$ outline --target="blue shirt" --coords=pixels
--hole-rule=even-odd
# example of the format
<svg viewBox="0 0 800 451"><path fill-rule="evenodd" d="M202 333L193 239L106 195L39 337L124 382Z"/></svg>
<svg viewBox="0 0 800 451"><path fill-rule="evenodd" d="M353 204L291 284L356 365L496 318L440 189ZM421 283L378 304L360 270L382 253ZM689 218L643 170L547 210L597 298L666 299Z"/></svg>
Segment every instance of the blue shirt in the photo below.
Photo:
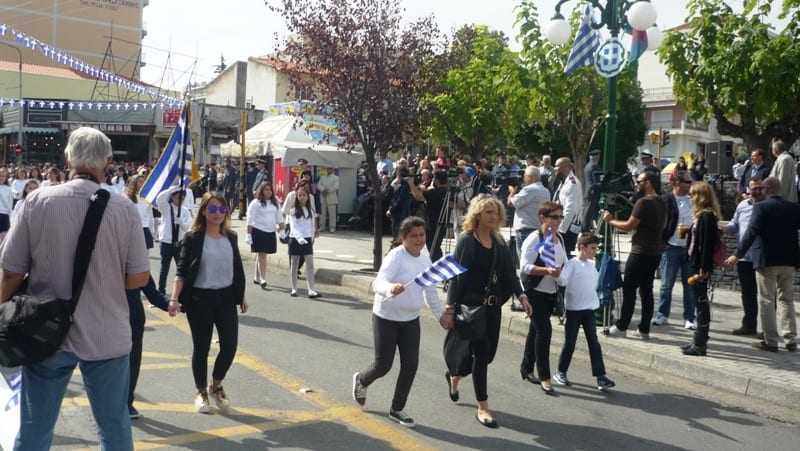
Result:
<svg viewBox="0 0 800 451"><path fill-rule="evenodd" d="M732 235L736 233L737 239L737 246L741 245L742 240L748 228L753 209L753 203L751 199L745 199L738 204L733 217L730 222L726 225L725 232ZM742 261L753 262L753 251L757 248L758 244L756 242L748 251Z"/></svg>

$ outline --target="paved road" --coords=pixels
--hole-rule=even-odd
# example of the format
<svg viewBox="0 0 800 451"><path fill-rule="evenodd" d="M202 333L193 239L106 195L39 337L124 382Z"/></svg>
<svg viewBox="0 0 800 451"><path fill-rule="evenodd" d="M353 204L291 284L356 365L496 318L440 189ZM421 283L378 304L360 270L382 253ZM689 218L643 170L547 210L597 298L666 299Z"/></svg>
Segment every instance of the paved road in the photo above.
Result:
<svg viewBox="0 0 800 451"><path fill-rule="evenodd" d="M247 286L252 311L241 317L240 352L224 386L238 411L229 416L193 414L194 392L190 369L191 345L185 318L173 320L154 309L149 310L144 362L137 405L145 417L133 423L137 449L182 448L205 450L264 449L268 448L344 450L367 449L607 449L796 450L800 432L795 424L774 421L709 397L696 397L703 385L677 385L654 374L623 373L612 364L608 370L619 386L613 393L602 394L594 389L583 350L578 350L570 375L575 387L560 389L557 398L544 395L538 387L520 381L517 370L521 349L520 343L502 342L496 360L490 368L490 402L501 428L489 431L474 420L475 404L470 379L462 383L462 401L455 405L447 398L441 349L444 333L431 318L424 318L420 369L406 411L415 418L419 426L410 431L386 419L397 369L370 387L366 410L361 411L349 397L352 372L366 366L372 357L371 306L322 286L323 299L291 298L287 293L288 280L285 275L269 279L275 289L263 292L253 284ZM71 384L57 429L56 450L96 447L93 424L78 375ZM159 263L153 260L154 274Z"/></svg>

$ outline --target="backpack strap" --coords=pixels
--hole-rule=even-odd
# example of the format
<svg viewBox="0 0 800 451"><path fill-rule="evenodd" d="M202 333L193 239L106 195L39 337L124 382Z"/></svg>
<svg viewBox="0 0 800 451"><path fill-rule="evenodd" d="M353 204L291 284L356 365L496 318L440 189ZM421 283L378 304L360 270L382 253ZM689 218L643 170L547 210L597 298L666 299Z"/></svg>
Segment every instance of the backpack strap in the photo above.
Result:
<svg viewBox="0 0 800 451"><path fill-rule="evenodd" d="M78 304L86 278L90 261L94 250L101 221L110 197L110 193L104 189L98 189L90 199L90 204L78 239L73 269L72 286L72 313L74 314Z"/></svg>

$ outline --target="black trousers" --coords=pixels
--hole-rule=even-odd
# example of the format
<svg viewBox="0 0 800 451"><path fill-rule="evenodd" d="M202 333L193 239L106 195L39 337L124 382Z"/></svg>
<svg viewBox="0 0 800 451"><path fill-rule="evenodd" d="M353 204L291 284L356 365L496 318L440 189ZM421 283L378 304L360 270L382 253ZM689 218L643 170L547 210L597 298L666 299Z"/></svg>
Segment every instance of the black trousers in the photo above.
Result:
<svg viewBox="0 0 800 451"><path fill-rule="evenodd" d="M166 243L162 242L160 245L161 264L159 277L158 290L163 293L166 293L166 288L168 275L171 263L174 259L177 265L177 260L178 246L171 243Z"/></svg>
<svg viewBox="0 0 800 451"><path fill-rule="evenodd" d="M564 248L568 258L571 258L576 247L578 234L570 231L563 234L564 244Z"/></svg>
<svg viewBox="0 0 800 451"><path fill-rule="evenodd" d="M366 387L370 385L376 380L384 376L391 370L395 354L395 349L399 350L400 358L400 370L396 384L391 409L397 411L403 410L404 408L418 368L420 339L420 325L419 318L405 322L388 320L373 314L374 361L367 370L361 372L360 381Z"/></svg>
<svg viewBox="0 0 800 451"><path fill-rule="evenodd" d="M190 327L193 342L192 369L197 390L205 390L207 385L207 361L214 327L216 326L220 347L220 351L216 358L212 374L213 379L219 381L224 379L233 362L236 353L238 341L238 318L235 305L231 299L230 288L215 290L206 290L194 288L191 302L186 308L187 319Z"/></svg>
<svg viewBox="0 0 800 451"><path fill-rule="evenodd" d="M521 371L527 374L533 371L535 366L538 370L540 380L549 380L551 376L549 357L552 334L552 328L550 319L556 300L556 294L543 293L536 290L526 290L526 294L530 300L532 308L532 320L529 326L529 330L526 340L521 367Z"/></svg>
<svg viewBox="0 0 800 451"><path fill-rule="evenodd" d="M650 256L652 255L630 254L625 265L623 284L623 302L621 310L621 316L615 325L621 330L627 330L631 322L635 307L637 288L642 302L641 314L641 321L638 328L640 332L649 334L651 322L654 310L653 279L660 262L660 255Z"/></svg>
<svg viewBox="0 0 800 451"><path fill-rule="evenodd" d="M695 290L695 295L697 303L696 309L697 313L697 328L694 333L693 341L696 346L706 346L709 339L710 325L711 318L710 311L710 302L708 298L708 280L700 282L691 287ZM695 269L692 273L697 274L699 270Z"/></svg>
<svg viewBox="0 0 800 451"><path fill-rule="evenodd" d="M566 311L565 336L565 341L560 355L558 367L558 371L566 374L569 368L577 340L579 329L583 328L590 354L592 373L594 377L604 376L606 373L603 360L601 347L597 337L595 319L593 310L588 310L570 311Z"/></svg>
<svg viewBox="0 0 800 451"><path fill-rule="evenodd" d="M134 394L140 371L142 357L143 343L143 336L146 320L145 312L141 300L140 293L144 292L150 303L165 311L168 309L168 302L164 295L158 292L156 288L155 283L151 277L145 287L126 291L130 314L130 323L132 334L132 347L129 365L130 371L128 404L132 405L134 398Z"/></svg>
<svg viewBox="0 0 800 451"><path fill-rule="evenodd" d="M443 227L440 231L440 236L436 237L437 224L428 224L426 235L426 244L431 260L435 262L442 257L442 251L441 247L443 239L447 232L447 227Z"/></svg>
<svg viewBox="0 0 800 451"><path fill-rule="evenodd" d="M741 289L741 297L744 314L742 321L742 328L748 329L756 331L757 327L758 311L758 302L756 277L752 262L742 261L737 262L737 269L738 277Z"/></svg>

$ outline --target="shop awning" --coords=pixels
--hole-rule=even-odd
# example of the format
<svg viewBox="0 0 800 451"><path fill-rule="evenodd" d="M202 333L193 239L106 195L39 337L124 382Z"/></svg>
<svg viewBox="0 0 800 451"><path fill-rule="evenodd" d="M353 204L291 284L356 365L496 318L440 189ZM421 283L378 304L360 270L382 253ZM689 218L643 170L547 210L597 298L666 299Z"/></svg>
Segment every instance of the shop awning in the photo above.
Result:
<svg viewBox="0 0 800 451"><path fill-rule="evenodd" d="M37 127L23 127L23 133L40 134L56 134L61 133L61 128ZM5 127L0 129L0 135L13 134L18 133L18 127Z"/></svg>

